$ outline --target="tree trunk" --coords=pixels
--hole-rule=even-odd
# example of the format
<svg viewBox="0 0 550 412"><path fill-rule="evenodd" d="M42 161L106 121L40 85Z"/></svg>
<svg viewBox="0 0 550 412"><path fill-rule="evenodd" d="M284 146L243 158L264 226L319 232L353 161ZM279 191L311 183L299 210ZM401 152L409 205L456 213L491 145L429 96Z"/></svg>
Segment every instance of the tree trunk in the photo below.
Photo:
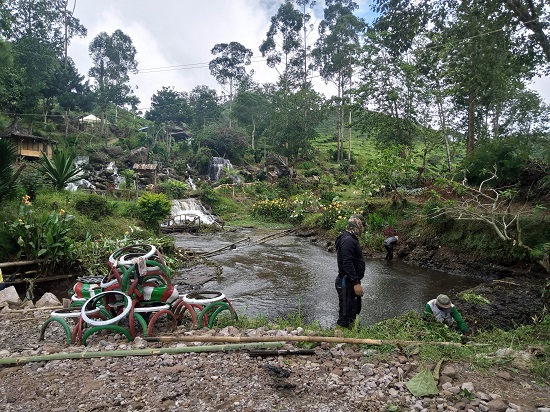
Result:
<svg viewBox="0 0 550 412"><path fill-rule="evenodd" d="M256 128L255 124L255 120L256 119L252 118L253 130L252 128L251 139L251 143L252 151L255 152L255 132Z"/></svg>
<svg viewBox="0 0 550 412"><path fill-rule="evenodd" d="M452 167L448 137L446 125L446 120L445 113L443 109L443 106L439 84L437 84L437 89L436 93L438 112L441 124L441 128L444 138L446 150L446 154L448 170L450 172L452 171Z"/></svg>
<svg viewBox="0 0 550 412"><path fill-rule="evenodd" d="M472 153L474 149L475 141L475 96L472 92L469 95L468 119L467 141L466 154L468 155Z"/></svg>

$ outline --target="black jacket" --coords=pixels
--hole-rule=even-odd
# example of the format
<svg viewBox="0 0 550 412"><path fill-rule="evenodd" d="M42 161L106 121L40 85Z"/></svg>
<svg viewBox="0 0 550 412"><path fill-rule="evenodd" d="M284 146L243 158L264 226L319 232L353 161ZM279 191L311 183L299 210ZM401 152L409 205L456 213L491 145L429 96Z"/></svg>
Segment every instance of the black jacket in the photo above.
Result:
<svg viewBox="0 0 550 412"><path fill-rule="evenodd" d="M347 276L347 280L351 285L359 284L365 273L365 262L362 251L357 237L345 230L336 240L335 244L337 252L338 276L341 277Z"/></svg>

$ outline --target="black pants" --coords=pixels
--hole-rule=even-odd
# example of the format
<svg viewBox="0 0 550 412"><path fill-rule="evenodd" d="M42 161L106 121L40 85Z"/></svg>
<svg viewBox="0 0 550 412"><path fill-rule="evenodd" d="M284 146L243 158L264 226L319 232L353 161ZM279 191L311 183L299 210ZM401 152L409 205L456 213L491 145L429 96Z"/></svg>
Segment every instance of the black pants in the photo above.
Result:
<svg viewBox="0 0 550 412"><path fill-rule="evenodd" d="M389 245L384 245L384 249L385 248L387 253L385 259L388 260L392 260L393 258L393 246Z"/></svg>
<svg viewBox="0 0 550 412"><path fill-rule="evenodd" d="M337 322L338 325L346 327L353 323L361 310L361 297L356 295L351 284L342 285L342 278L337 277L335 281L335 285L339 301L339 314Z"/></svg>

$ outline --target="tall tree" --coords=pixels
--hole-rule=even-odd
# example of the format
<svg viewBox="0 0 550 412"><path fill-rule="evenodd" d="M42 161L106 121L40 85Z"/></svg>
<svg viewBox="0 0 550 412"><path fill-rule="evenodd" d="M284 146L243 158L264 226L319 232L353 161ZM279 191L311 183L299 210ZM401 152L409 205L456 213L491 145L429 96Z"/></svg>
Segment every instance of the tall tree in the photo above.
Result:
<svg viewBox="0 0 550 412"><path fill-rule="evenodd" d="M133 91L128 84L130 73L137 73L136 49L133 45L131 38L120 30L116 30L112 35L102 32L94 38L89 47L89 53L92 58L93 66L89 71L89 76L95 78L95 90L101 111L101 133L104 134L105 114L107 108L110 103L117 105L123 105L131 101L135 106L136 102L133 98Z"/></svg>
<svg viewBox="0 0 550 412"><path fill-rule="evenodd" d="M209 63L209 68L211 73L222 86L229 85L229 126L231 129L232 123L232 110L233 94L234 88L238 83L246 74L245 66L250 65L253 52L237 42L224 43L216 44L211 51L212 55L219 55Z"/></svg>
<svg viewBox="0 0 550 412"><path fill-rule="evenodd" d="M31 37L39 39L45 43L51 44L60 55L72 37L85 37L87 32L86 28L80 24L80 21L67 11L68 4L68 0L13 0L7 2L6 6L12 17L12 24L8 31L9 35L8 39L17 40L26 37Z"/></svg>
<svg viewBox="0 0 550 412"><path fill-rule="evenodd" d="M322 96L311 87L307 87L290 94L285 92L284 88L280 88L273 94L268 127L265 133L269 138L272 151L288 159L288 166L292 166L301 155L306 155L311 148L311 140L318 135L316 128L324 117ZM308 112L305 123L303 112Z"/></svg>
<svg viewBox="0 0 550 412"><path fill-rule="evenodd" d="M246 128L250 135L250 145L253 152L256 152L256 137L262 133L266 126L269 110L269 96L265 89L250 79L241 82L238 92L235 99L236 113L237 119L242 127Z"/></svg>
<svg viewBox="0 0 550 412"><path fill-rule="evenodd" d="M271 18L271 23L265 39L261 44L259 49L263 57L267 58L267 65L272 68L276 69L279 75L279 80L287 93L291 88L299 84L303 77L304 63L304 58L301 38L304 21L304 17L299 11L295 9L292 1L286 0L279 8L277 14ZM283 69L278 69L281 64Z"/></svg>
<svg viewBox="0 0 550 412"><path fill-rule="evenodd" d="M345 103L344 94L352 89L352 77L359 50L359 36L365 26L364 21L352 14L359 6L352 0L325 0L324 18L319 25L319 37L312 52L321 76L326 82L332 81L337 85L338 111L338 124L337 155L338 161L343 161L344 109ZM348 162L352 152L348 150Z"/></svg>
<svg viewBox="0 0 550 412"><path fill-rule="evenodd" d="M191 124L193 120L192 111L189 102L189 95L185 92L178 92L172 87L162 87L162 89L156 92L151 99L151 109L145 114L146 119L159 123L172 122L178 124L184 123Z"/></svg>
<svg viewBox="0 0 550 412"><path fill-rule="evenodd" d="M194 131L199 131L211 123L218 121L221 112L221 108L218 102L218 98L216 90L203 85L199 86L196 86L191 92L189 97L191 106L193 111L193 127Z"/></svg>

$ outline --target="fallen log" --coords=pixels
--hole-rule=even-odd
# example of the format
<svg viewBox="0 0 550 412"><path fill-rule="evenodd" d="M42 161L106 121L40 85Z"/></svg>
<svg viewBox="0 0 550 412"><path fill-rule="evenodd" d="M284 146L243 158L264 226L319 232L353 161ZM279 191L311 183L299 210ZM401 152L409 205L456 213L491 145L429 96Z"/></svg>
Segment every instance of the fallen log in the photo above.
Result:
<svg viewBox="0 0 550 412"><path fill-rule="evenodd" d="M444 346L462 346L462 344L453 342L416 341L394 340L385 340L357 338L335 337L313 336L300 336L290 335L288 336L259 336L255 337L243 336L171 336L145 337L145 340L151 342L234 342L273 342L277 341L312 342L344 343L366 345L419 345L417 344Z"/></svg>
<svg viewBox="0 0 550 412"><path fill-rule="evenodd" d="M105 351L91 352L91 351L72 353L56 353L52 354L26 357L6 358L0 358L0 365L10 365L44 361L72 359L84 359L104 357L148 356L167 354L174 354L194 352L212 352L238 350L246 350L260 348L275 348L283 346L283 342L271 342L269 343L264 343L229 345L197 346L160 348L146 349L123 350Z"/></svg>

